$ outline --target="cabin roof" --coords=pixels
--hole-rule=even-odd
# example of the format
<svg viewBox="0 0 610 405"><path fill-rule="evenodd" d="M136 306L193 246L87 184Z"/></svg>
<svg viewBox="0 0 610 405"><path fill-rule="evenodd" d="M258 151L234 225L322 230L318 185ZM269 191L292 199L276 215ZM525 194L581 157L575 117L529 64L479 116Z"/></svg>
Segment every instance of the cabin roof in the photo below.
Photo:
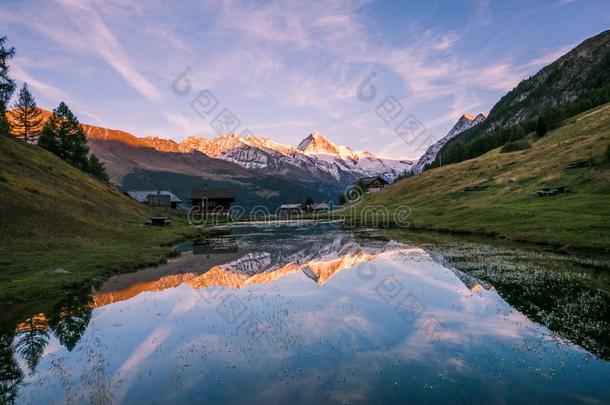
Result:
<svg viewBox="0 0 610 405"><path fill-rule="evenodd" d="M279 206L280 209L301 209L302 205L300 204L284 204Z"/></svg>
<svg viewBox="0 0 610 405"><path fill-rule="evenodd" d="M205 198L210 199L235 199L235 191L231 188L215 188L213 189L193 189L191 193L191 199L201 199Z"/></svg>
<svg viewBox="0 0 610 405"><path fill-rule="evenodd" d="M366 186L368 186L370 185L376 181L380 181L385 184L388 184L386 180L379 176L373 176L369 177L366 177L358 179Z"/></svg>
<svg viewBox="0 0 610 405"><path fill-rule="evenodd" d="M142 202L146 202L148 195L156 195L158 194L163 195L168 195L171 202L181 203L182 200L174 194L169 191L165 190L153 190L149 191L143 190L139 190L135 191L134 190L130 191L127 191L124 193L133 199Z"/></svg>

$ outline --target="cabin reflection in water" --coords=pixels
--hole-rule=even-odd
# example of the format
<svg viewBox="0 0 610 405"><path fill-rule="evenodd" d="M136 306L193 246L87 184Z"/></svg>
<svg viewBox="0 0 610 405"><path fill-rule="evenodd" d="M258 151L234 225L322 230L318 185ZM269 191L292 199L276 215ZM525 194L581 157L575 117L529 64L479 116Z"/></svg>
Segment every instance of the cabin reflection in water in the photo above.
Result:
<svg viewBox="0 0 610 405"><path fill-rule="evenodd" d="M206 238L196 242L193 245L193 255L207 255L217 253L233 253L238 251L238 246L236 237L224 236L226 237L220 237Z"/></svg>

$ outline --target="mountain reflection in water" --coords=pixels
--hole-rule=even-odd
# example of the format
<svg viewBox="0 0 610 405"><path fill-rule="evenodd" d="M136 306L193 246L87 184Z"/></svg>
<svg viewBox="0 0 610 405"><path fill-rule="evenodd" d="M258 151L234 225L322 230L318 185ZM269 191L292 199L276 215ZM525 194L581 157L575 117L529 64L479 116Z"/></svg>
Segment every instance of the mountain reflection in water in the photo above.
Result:
<svg viewBox="0 0 610 405"><path fill-rule="evenodd" d="M51 312L32 315L0 335L0 398L7 402L94 402L241 401L247 398L250 402L283 401L310 402L318 398L329 402L412 400L417 401L523 401L561 399L565 401L602 400L609 398L610 364L533 321L502 298L503 290L496 291L493 285L453 266L442 253L388 240L358 238L329 222L304 227L247 225L234 228L230 237L237 242L236 249L227 249L227 239L192 251L160 267L113 277L88 295L70 297L55 305ZM486 396L477 400L483 386Z"/></svg>

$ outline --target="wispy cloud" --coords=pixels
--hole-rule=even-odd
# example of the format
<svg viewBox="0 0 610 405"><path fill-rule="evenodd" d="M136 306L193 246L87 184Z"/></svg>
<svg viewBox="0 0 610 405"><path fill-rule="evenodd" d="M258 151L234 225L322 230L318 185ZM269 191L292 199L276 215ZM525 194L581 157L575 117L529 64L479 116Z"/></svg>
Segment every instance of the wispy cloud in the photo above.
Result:
<svg viewBox="0 0 610 405"><path fill-rule="evenodd" d="M85 38L88 43L88 47L92 52L96 52L101 57L112 67L135 89L148 99L154 101L160 101L162 98L161 94L150 81L147 80L131 63L123 47L92 6L78 0L56 0L62 6L72 21L80 29L80 34Z"/></svg>
<svg viewBox="0 0 610 405"><path fill-rule="evenodd" d="M70 99L69 95L61 89L43 82L37 79L32 76L18 65L16 65L10 70L13 77L20 81L25 82L37 93L42 95L46 99L53 103L57 102L60 100L69 101Z"/></svg>
<svg viewBox="0 0 610 405"><path fill-rule="evenodd" d="M78 99L119 128L179 139L189 134L211 134L208 120L202 120L190 110L188 100L172 94L170 84L176 75L190 65L189 79L195 91L210 88L223 106L232 110L242 122L244 127L288 144L312 129L322 130L335 141L373 152L409 156L413 153L373 111L385 96L392 94L436 136L443 136L462 113L488 110L503 93L568 50L580 38L575 32L556 39L552 26L540 26L540 12L562 14L555 0L533 7L517 7L485 0L465 1L453 9L451 19L427 16L426 6L402 4L389 8L373 0L329 0L321 2L221 0L141 3L128 0L52 0L35 8L15 2L9 7L0 4L0 28L21 41L14 65L17 78L28 81L44 98ZM361 80L374 71L378 98L369 104L357 100L356 89ZM515 18L519 18L519 30L531 35L544 32L546 40L538 47L520 37L513 41ZM113 98L101 106L100 96Z"/></svg>

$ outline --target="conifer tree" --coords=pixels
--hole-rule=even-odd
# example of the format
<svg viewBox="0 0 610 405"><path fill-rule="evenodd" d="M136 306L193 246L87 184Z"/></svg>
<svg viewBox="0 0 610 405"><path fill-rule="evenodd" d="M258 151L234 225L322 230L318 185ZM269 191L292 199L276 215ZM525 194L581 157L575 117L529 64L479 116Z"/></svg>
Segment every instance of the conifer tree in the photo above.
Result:
<svg viewBox="0 0 610 405"><path fill-rule="evenodd" d="M547 126L545 120L541 117L539 117L536 124L536 134L540 137L544 136L546 134L547 130Z"/></svg>
<svg viewBox="0 0 610 405"><path fill-rule="evenodd" d="M109 182L109 177L107 173L103 164L99 160L95 154L91 154L89 157L87 171L92 175L98 179L104 182Z"/></svg>
<svg viewBox="0 0 610 405"><path fill-rule="evenodd" d="M10 133L10 128L9 123L6 117L7 106L15 88L15 83L8 75L9 67L7 61L14 56L14 48L5 48L6 37L0 37L0 135L8 136Z"/></svg>
<svg viewBox="0 0 610 405"><path fill-rule="evenodd" d="M14 105L12 131L15 136L20 137L26 142L35 140L40 132L42 119L42 115L36 104L35 100L28 88L27 83L24 83L19 92L18 99Z"/></svg>
<svg viewBox="0 0 610 405"><path fill-rule="evenodd" d="M43 148L53 153L74 166L84 171L87 171L89 149L87 145L87 140L84 131L76 117L65 103L61 102L43 128L37 144Z"/></svg>

